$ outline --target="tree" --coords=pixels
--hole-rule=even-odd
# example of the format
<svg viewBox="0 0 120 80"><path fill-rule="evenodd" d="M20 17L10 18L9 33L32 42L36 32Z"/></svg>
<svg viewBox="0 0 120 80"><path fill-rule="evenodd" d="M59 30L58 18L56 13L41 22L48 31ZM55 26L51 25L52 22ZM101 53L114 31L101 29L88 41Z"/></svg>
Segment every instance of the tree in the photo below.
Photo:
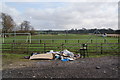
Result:
<svg viewBox="0 0 120 80"><path fill-rule="evenodd" d="M115 31L116 34L120 34L120 29L118 30Z"/></svg>
<svg viewBox="0 0 120 80"><path fill-rule="evenodd" d="M33 27L31 26L29 21L23 21L20 25L20 30L17 32L26 33L31 33L32 35L35 34L35 31Z"/></svg>
<svg viewBox="0 0 120 80"><path fill-rule="evenodd" d="M2 23L2 33L7 33L12 31L15 26L15 23L11 16L7 14L3 13L1 13Z"/></svg>
<svg viewBox="0 0 120 80"><path fill-rule="evenodd" d="M30 22L28 21L23 21L20 26L21 26L21 31L29 31L31 27L30 24Z"/></svg>

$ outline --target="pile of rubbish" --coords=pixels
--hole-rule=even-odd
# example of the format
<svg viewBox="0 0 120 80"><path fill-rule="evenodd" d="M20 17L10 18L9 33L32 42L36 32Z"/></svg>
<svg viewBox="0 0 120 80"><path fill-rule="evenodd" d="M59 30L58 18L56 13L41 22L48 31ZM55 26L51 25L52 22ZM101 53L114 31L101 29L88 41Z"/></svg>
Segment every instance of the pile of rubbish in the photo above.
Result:
<svg viewBox="0 0 120 80"><path fill-rule="evenodd" d="M39 53L35 53L37 52L31 54L30 59L29 57L30 60L37 59L48 59L51 60L49 59L53 60L51 59L57 60L58 59L62 61L72 61L77 59L80 58L80 54L74 54L74 53L69 51L66 49L62 51L55 52L52 50L51 50L48 52L43 54Z"/></svg>

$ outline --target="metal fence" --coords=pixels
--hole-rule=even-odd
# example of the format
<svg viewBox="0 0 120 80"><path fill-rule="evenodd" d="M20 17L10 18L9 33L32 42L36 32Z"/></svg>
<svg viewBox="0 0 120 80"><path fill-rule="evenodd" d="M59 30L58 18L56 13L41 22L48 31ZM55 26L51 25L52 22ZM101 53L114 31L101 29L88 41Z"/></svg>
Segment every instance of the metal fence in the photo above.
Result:
<svg viewBox="0 0 120 80"><path fill-rule="evenodd" d="M61 51L65 49L67 49L75 53L79 53L80 48L82 48L82 46L81 45L85 43L80 39L32 39L32 41L30 44L29 39L27 42L23 41L23 42L21 41L19 42L20 39L16 40L18 39L15 40L11 39L10 42L5 43L1 43L2 47L1 49L3 53L8 53L6 52L13 53L21 53L21 54L25 53L29 54L33 52L39 52L43 53L51 50L57 51ZM88 53L96 53L100 54L109 53L120 53L120 38L118 38L118 41L113 43L106 42L104 39L103 41L99 43L95 42L92 41L94 40L90 40L87 44L86 42L87 46ZM24 40L23 38L22 40Z"/></svg>

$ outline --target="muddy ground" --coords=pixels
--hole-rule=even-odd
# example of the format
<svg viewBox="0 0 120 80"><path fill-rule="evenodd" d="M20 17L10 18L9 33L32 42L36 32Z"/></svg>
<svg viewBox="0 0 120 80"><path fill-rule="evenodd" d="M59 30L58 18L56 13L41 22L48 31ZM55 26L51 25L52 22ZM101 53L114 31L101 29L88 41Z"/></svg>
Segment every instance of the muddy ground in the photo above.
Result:
<svg viewBox="0 0 120 80"><path fill-rule="evenodd" d="M18 62L14 64L8 64L8 66L7 68L3 68L2 74L3 78L116 78L120 77L118 74L118 72L120 68L118 65L118 56L103 56L105 57L93 58L81 58L77 60L73 61L63 62L59 60L37 60L25 62Z"/></svg>

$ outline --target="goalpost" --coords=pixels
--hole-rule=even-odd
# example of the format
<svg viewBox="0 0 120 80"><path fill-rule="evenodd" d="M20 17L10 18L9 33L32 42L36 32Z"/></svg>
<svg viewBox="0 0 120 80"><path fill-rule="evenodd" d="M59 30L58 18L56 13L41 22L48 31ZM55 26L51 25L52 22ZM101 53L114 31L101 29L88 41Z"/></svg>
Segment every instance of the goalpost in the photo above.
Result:
<svg viewBox="0 0 120 80"><path fill-rule="evenodd" d="M3 35L2 39L2 43L6 42L5 41L5 37L7 36L4 35L13 35L15 37L14 40L16 40L16 34L17 35L28 35L26 39L26 42L30 41L28 42L31 43L31 33L1 33L2 37Z"/></svg>

